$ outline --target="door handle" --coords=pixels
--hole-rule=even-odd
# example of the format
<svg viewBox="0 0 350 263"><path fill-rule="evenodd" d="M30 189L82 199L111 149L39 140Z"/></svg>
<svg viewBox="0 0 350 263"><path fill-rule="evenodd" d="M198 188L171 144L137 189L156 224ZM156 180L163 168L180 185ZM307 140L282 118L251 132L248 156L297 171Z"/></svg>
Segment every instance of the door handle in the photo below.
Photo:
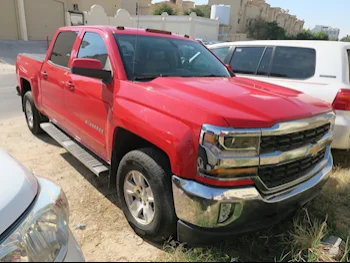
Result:
<svg viewBox="0 0 350 263"><path fill-rule="evenodd" d="M47 80L48 79L48 75L47 72L43 71L45 72L41 72L41 74L44 80Z"/></svg>
<svg viewBox="0 0 350 263"><path fill-rule="evenodd" d="M67 82L66 83L66 87L69 89L67 90L74 91L75 87L73 83L74 82L69 81Z"/></svg>

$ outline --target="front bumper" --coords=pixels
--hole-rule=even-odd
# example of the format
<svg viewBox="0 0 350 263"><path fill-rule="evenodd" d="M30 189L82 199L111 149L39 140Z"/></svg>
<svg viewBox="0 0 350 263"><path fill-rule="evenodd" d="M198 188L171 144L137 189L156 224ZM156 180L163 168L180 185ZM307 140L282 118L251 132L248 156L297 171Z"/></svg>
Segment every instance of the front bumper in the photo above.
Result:
<svg viewBox="0 0 350 263"><path fill-rule="evenodd" d="M328 154L326 165L312 177L300 184L282 192L268 196L260 193L255 186L229 189L215 188L203 185L193 181L185 180L173 175L173 190L176 213L179 219L178 224L178 240L190 244L202 245L220 241L229 238L233 235L268 227L295 213L296 211L309 202L319 193L322 187L329 177L332 170L333 162L331 154ZM230 218L222 224L218 223L221 205L229 202L233 207Z"/></svg>
<svg viewBox="0 0 350 263"><path fill-rule="evenodd" d="M334 139L332 144L332 148L337 149L341 149L346 150L350 149L350 111L336 111L336 117L334 131Z"/></svg>

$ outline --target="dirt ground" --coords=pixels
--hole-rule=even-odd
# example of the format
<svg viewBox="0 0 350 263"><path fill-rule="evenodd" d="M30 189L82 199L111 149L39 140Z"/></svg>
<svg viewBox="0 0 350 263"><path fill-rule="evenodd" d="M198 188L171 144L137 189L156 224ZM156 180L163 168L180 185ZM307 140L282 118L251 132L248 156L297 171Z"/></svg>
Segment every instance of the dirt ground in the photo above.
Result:
<svg viewBox="0 0 350 263"><path fill-rule="evenodd" d="M144 241L134 233L126 221L122 212L114 203L115 198L114 194L109 191L106 184L106 180L101 180L95 176L76 159L64 149L58 145L47 135L43 135L36 137L31 134L26 125L24 117L8 120L0 122L0 147L19 160L37 175L48 179L54 182L63 188L68 198L70 205L70 227L82 248L84 254L87 261L150 261L162 258L164 252L160 249ZM77 224L82 224L86 225L86 230L77 229Z"/></svg>

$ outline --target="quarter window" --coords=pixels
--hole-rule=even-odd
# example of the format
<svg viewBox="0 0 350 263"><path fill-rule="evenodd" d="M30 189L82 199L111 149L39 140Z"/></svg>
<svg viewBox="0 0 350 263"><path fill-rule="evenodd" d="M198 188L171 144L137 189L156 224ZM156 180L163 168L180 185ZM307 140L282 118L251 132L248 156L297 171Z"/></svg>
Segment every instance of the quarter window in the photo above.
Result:
<svg viewBox="0 0 350 263"><path fill-rule="evenodd" d="M223 62L226 57L228 53L230 48L229 47L226 47L222 48L217 48L212 50L213 53L217 56L218 56Z"/></svg>
<svg viewBox="0 0 350 263"><path fill-rule="evenodd" d="M77 36L77 32L61 32L58 36L56 40L50 57L50 61L55 64L60 65L58 66L68 67L69 61L71 56L71 52Z"/></svg>
<svg viewBox="0 0 350 263"><path fill-rule="evenodd" d="M315 72L316 56L316 50L309 48L285 47L277 47L274 56L272 64L270 76L273 77L277 77L295 79L304 79L309 78L313 76Z"/></svg>
<svg viewBox="0 0 350 263"><path fill-rule="evenodd" d="M247 74L251 74L255 75L261 58L265 49L265 47L237 47L235 50L231 63L232 68L235 73Z"/></svg>
<svg viewBox="0 0 350 263"><path fill-rule="evenodd" d="M91 32L89 32L85 33L85 34L80 47L77 58L85 58L96 59L100 61L103 68L106 68L107 65L108 53L103 39L99 34Z"/></svg>

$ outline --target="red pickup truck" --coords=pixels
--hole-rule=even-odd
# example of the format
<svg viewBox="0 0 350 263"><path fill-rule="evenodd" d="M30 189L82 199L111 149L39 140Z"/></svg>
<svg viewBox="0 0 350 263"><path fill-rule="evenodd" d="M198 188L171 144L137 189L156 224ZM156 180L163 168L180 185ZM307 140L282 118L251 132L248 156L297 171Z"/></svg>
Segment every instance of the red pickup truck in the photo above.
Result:
<svg viewBox="0 0 350 263"><path fill-rule="evenodd" d="M330 148L333 134L334 114L330 105L296 91L257 81L235 77L229 68L204 46L193 40L164 31L148 29L130 29L122 27L88 26L84 27L67 27L58 29L45 58L18 55L16 65L18 84L17 91L22 96L23 108L29 129L35 134L45 131L82 162L98 176L108 176L111 188L116 188L120 205L129 223L139 235L154 241L160 241L172 236L191 244L204 244L228 238L232 235L267 227L290 215L314 198L330 175L332 168L332 159Z"/></svg>

